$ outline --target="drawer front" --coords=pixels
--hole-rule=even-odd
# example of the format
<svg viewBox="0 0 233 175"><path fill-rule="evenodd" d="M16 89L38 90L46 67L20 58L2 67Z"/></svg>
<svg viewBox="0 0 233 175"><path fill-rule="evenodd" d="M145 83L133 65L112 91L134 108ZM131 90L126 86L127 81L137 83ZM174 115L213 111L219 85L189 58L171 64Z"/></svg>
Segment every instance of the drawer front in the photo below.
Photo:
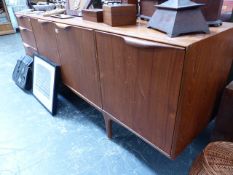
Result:
<svg viewBox="0 0 233 175"><path fill-rule="evenodd" d="M99 109L103 108L102 107L100 93L100 89L99 74L96 56L96 45L95 40L94 31L92 30L69 26L63 24L57 23L56 26L57 40L59 51L61 63L62 80L64 84L65 84L73 89L83 98Z"/></svg>
<svg viewBox="0 0 233 175"><path fill-rule="evenodd" d="M21 27L19 27L21 35L23 42L29 45L34 48L36 48L36 44L33 32L25 28Z"/></svg>
<svg viewBox="0 0 233 175"><path fill-rule="evenodd" d="M21 16L15 16L17 17L18 25L22 27L32 31L31 19L29 17Z"/></svg>
<svg viewBox="0 0 233 175"><path fill-rule="evenodd" d="M58 51L56 38L55 27L54 23L45 20L35 19L31 19L31 23L33 28L33 32L35 37L38 53L46 57L55 63L60 64L60 60Z"/></svg>
<svg viewBox="0 0 233 175"><path fill-rule="evenodd" d="M126 37L109 34L100 32L96 32L97 47L102 95L103 109L128 127L132 129L141 136L154 145L170 155L173 134L177 109L184 58L185 51L181 48L177 48L172 46Z"/></svg>
<svg viewBox="0 0 233 175"><path fill-rule="evenodd" d="M38 52L37 51L37 50L29 45L25 43L23 43L25 50L26 54L32 57L33 57L33 54Z"/></svg>

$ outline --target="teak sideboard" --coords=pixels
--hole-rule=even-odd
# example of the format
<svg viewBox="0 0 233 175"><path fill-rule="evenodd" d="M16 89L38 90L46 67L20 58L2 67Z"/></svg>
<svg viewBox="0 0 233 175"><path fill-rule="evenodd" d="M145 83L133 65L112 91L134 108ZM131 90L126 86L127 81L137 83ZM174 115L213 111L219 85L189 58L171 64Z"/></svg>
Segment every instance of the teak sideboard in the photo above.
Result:
<svg viewBox="0 0 233 175"><path fill-rule="evenodd" d="M232 62L233 56L233 24L225 23L220 27L210 29L211 34L194 34L175 38L171 38L160 32L147 28L145 22L138 22L136 26L112 27L105 24L86 21L79 17L68 19L59 19L32 14L17 13L17 17L21 31L21 34L26 51L31 56L35 51L61 65L62 80L64 84L89 103L103 113L108 136L112 137L111 125L113 120L131 131L168 157L175 158L206 126L211 118L215 103L225 85Z"/></svg>

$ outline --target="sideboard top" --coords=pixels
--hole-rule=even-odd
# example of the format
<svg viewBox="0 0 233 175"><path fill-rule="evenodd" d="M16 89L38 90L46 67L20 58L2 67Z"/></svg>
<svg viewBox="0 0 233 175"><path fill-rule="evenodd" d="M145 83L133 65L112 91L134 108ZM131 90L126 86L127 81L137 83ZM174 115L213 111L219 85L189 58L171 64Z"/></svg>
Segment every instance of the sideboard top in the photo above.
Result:
<svg viewBox="0 0 233 175"><path fill-rule="evenodd" d="M41 15L31 14L27 14L18 12L15 16L27 16L33 18L46 20L57 23L61 23L69 25L75 26L92 29L107 32L121 35L134 37L136 38L143 39L151 41L183 47L187 47L192 44L202 40L220 33L230 29L233 29L233 24L231 23L223 23L223 25L219 27L211 27L210 30L210 34L193 34L171 38L169 37L165 34L156 30L147 28L147 22L139 20L138 21L136 25L129 26L113 27L103 23L97 23L83 20L82 17L77 17L69 19L62 19L50 17L44 17Z"/></svg>

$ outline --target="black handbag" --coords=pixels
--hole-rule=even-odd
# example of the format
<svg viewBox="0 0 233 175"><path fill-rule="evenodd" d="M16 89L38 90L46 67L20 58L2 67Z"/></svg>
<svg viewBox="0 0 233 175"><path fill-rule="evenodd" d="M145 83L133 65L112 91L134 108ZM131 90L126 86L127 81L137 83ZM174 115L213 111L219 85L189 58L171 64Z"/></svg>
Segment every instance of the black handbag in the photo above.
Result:
<svg viewBox="0 0 233 175"><path fill-rule="evenodd" d="M27 55L22 57L18 60L13 72L12 77L17 86L24 90L31 90L32 86L32 68L33 58Z"/></svg>

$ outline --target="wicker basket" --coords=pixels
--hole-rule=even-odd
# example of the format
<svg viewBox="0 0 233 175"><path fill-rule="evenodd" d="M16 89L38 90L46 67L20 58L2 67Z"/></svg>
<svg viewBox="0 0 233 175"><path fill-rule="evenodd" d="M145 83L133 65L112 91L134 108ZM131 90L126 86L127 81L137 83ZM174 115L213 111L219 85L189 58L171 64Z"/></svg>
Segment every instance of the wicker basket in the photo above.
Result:
<svg viewBox="0 0 233 175"><path fill-rule="evenodd" d="M197 158L193 163L192 167L189 173L189 175L233 175L233 143L229 142L213 142L208 145L203 151L201 155L197 157Z"/></svg>

